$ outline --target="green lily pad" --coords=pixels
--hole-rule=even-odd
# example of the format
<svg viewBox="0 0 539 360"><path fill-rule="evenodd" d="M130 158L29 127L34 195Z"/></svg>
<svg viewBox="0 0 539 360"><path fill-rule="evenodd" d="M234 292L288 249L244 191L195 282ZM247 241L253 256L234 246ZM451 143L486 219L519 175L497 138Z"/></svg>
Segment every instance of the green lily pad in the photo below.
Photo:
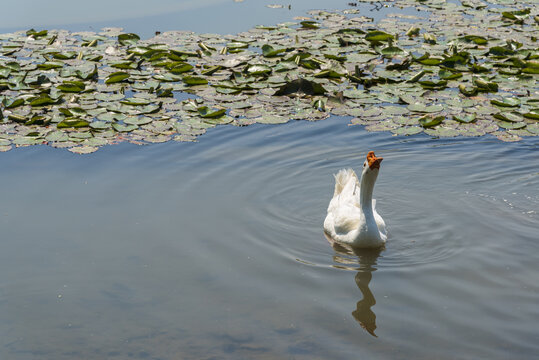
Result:
<svg viewBox="0 0 539 360"><path fill-rule="evenodd" d="M415 112L428 113L432 113L441 111L444 109L442 105L427 105L419 103L415 103L413 104L409 104L407 107L408 110Z"/></svg>
<svg viewBox="0 0 539 360"><path fill-rule="evenodd" d="M422 132L424 130L420 127L414 126L408 126L404 127L399 127L391 130L391 132L397 135L403 135L408 136L417 134Z"/></svg>
<svg viewBox="0 0 539 360"><path fill-rule="evenodd" d="M197 108L197 110L199 114L202 118L212 118L219 117L223 116L226 112L226 109L210 109L210 108L206 106L202 106Z"/></svg>
<svg viewBox="0 0 539 360"><path fill-rule="evenodd" d="M67 134L62 131L53 131L45 136L45 140L47 141L54 142L58 142L67 141L69 138Z"/></svg>
<svg viewBox="0 0 539 360"><path fill-rule="evenodd" d="M316 95L322 95L326 93L326 89L320 84L316 82L301 78L290 81L283 85L275 92L275 96L296 94L301 93L301 94Z"/></svg>
<svg viewBox="0 0 539 360"><path fill-rule="evenodd" d="M149 100L141 98L127 98L129 99L121 100L120 103L122 104L134 106L142 106L147 105L151 103Z"/></svg>
<svg viewBox="0 0 539 360"><path fill-rule="evenodd" d="M502 99L492 99L490 102L491 104L502 107L519 107L521 103L519 99L517 98L504 98Z"/></svg>
<svg viewBox="0 0 539 360"><path fill-rule="evenodd" d="M441 123L442 123L445 118L444 116L436 116L426 115L418 119L419 124L424 128L429 128L437 125Z"/></svg>
<svg viewBox="0 0 539 360"><path fill-rule="evenodd" d="M92 129L99 130L104 130L109 129L111 128L111 124L110 122L100 121L94 121L88 124Z"/></svg>
<svg viewBox="0 0 539 360"><path fill-rule="evenodd" d="M118 123L113 123L112 126L116 131L121 132L130 132L138 128L138 126L136 125L130 124L126 125Z"/></svg>
<svg viewBox="0 0 539 360"><path fill-rule="evenodd" d="M431 136L442 137L455 137L461 135L461 132L453 128L441 126L439 127L433 128L429 128L425 129L425 133Z"/></svg>
<svg viewBox="0 0 539 360"><path fill-rule="evenodd" d="M68 92L77 93L84 91L86 87L85 83L80 81L64 81L62 84L57 86L58 89L64 92Z"/></svg>
<svg viewBox="0 0 539 360"><path fill-rule="evenodd" d="M524 122L514 122L502 121L500 120L496 122L498 126L504 129L521 129L525 127L526 127L527 124Z"/></svg>
<svg viewBox="0 0 539 360"><path fill-rule="evenodd" d="M271 67L267 65L261 64L255 64L247 66L246 71L249 74L255 76L265 75L269 75L272 71Z"/></svg>
<svg viewBox="0 0 539 360"><path fill-rule="evenodd" d="M75 118L76 119L66 119L57 124L57 128L59 129L64 128L77 128L86 127L90 126L88 121Z"/></svg>
<svg viewBox="0 0 539 360"><path fill-rule="evenodd" d="M72 147L68 149L71 152L78 154L89 154L97 151L99 148L95 146L75 146L77 147Z"/></svg>
<svg viewBox="0 0 539 360"><path fill-rule="evenodd" d="M520 122L523 120L522 117L515 113L506 112L504 113L498 113L493 115L494 118L507 122Z"/></svg>
<svg viewBox="0 0 539 360"><path fill-rule="evenodd" d="M135 45L140 39L140 38L137 34L131 33L125 33L127 34L122 34L118 35L118 41L120 44L121 45L126 46Z"/></svg>
<svg viewBox="0 0 539 360"><path fill-rule="evenodd" d="M56 104L61 101L61 98L54 99L52 98L48 95L45 94L38 97L34 98L30 101L30 105L34 107L40 106L51 105Z"/></svg>
<svg viewBox="0 0 539 360"><path fill-rule="evenodd" d="M263 45L261 49L262 49L263 56L268 57L273 57L277 56L282 53L286 51L286 48L274 48L273 46L266 44L264 45Z"/></svg>
<svg viewBox="0 0 539 360"><path fill-rule="evenodd" d="M20 98L4 98L2 101L2 105L3 105L5 109L9 109L18 107L24 105L25 101L24 99Z"/></svg>
<svg viewBox="0 0 539 360"><path fill-rule="evenodd" d="M376 31L371 31L366 34L365 37L366 40L372 42L386 42L390 40L394 40L394 36L385 32L378 30L374 30Z"/></svg>
<svg viewBox="0 0 539 360"><path fill-rule="evenodd" d="M453 119L461 123L471 123L475 121L476 119L476 114L458 114L460 115L455 115L454 114Z"/></svg>
<svg viewBox="0 0 539 360"><path fill-rule="evenodd" d="M190 86L197 85L203 85L208 84L208 80L204 78L195 76L184 76L182 79L182 80L185 84Z"/></svg>
<svg viewBox="0 0 539 360"><path fill-rule="evenodd" d="M534 109L526 113L523 113L522 116L526 118L535 120L539 120L539 109Z"/></svg>
<svg viewBox="0 0 539 360"><path fill-rule="evenodd" d="M112 84L122 82L126 80L130 77L130 74L125 72L120 72L115 72L108 75L105 79L105 84Z"/></svg>
<svg viewBox="0 0 539 360"><path fill-rule="evenodd" d="M178 63L180 64L176 64L168 70L173 74L181 74L185 72L191 71L193 68L193 66L187 63Z"/></svg>

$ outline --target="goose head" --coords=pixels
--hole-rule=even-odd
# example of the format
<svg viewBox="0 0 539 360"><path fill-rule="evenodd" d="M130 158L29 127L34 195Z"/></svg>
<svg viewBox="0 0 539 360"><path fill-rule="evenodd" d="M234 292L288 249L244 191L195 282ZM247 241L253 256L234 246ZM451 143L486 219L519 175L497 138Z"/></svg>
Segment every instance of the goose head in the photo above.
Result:
<svg viewBox="0 0 539 360"><path fill-rule="evenodd" d="M369 151L367 155L366 159L363 165L362 174L362 179L372 182L373 186L377 178L381 163L383 159L382 157L376 157L373 151Z"/></svg>

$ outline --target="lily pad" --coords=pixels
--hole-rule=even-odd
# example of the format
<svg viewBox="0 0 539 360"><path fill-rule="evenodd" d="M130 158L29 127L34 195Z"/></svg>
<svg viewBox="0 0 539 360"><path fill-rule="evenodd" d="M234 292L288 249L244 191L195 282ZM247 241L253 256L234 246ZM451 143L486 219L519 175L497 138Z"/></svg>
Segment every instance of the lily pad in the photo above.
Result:
<svg viewBox="0 0 539 360"><path fill-rule="evenodd" d="M75 118L76 119L66 119L57 124L57 128L59 129L64 128L76 128L87 127L89 126L89 122L87 121Z"/></svg>
<svg viewBox="0 0 539 360"><path fill-rule="evenodd" d="M521 102L518 98L503 98L501 99L492 99L490 102L491 104L502 107L516 107L520 106Z"/></svg>
<svg viewBox="0 0 539 360"><path fill-rule="evenodd" d="M210 109L210 108L206 106L202 106L197 109L197 110L199 114L202 118L214 118L223 116L226 113L226 109Z"/></svg>
<svg viewBox="0 0 539 360"><path fill-rule="evenodd" d="M439 112L443 110L444 109L442 105L427 105L419 103L415 103L407 106L407 109L414 112L429 113Z"/></svg>
<svg viewBox="0 0 539 360"><path fill-rule="evenodd" d="M118 35L118 41L120 44L121 45L126 46L135 45L140 39L140 38L137 34L131 33L125 33L127 34L122 34Z"/></svg>
<svg viewBox="0 0 539 360"><path fill-rule="evenodd" d="M418 123L424 128L429 128L437 125L441 123L442 123L445 118L444 116L436 116L426 115L418 119Z"/></svg>
<svg viewBox="0 0 539 360"><path fill-rule="evenodd" d="M130 76L130 74L125 72L123 72L119 71L121 72L116 72L112 73L106 77L104 82L107 84L112 84L122 82L127 80Z"/></svg>
<svg viewBox="0 0 539 360"><path fill-rule="evenodd" d="M475 121L476 119L476 115L474 114L457 114L459 115L454 115L453 118L455 120L462 123L471 123Z"/></svg>

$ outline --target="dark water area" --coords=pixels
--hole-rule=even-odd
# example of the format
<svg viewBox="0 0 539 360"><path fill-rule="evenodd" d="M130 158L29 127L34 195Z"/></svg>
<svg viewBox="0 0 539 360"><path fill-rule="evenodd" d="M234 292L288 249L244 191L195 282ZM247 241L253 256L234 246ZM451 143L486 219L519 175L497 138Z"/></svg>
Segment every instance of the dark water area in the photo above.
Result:
<svg viewBox="0 0 539 360"><path fill-rule="evenodd" d="M536 139L504 144L493 138L432 139L425 135L398 138L388 133L367 133L361 126L348 127L348 119L334 117L318 122L298 121L279 126L217 127L201 137L199 143L168 143L148 146L122 145L106 147L86 157L47 147L21 148L2 154L1 205L2 250L0 254L0 358L5 359L205 359L214 358L237 359L317 359L382 358L411 359L452 358L531 359L538 353L539 279L538 247L539 163ZM354 256L335 252L323 236L322 224L333 189L333 174L345 166L359 168L368 149L385 158L374 193L390 234L386 249L378 254L364 253Z"/></svg>

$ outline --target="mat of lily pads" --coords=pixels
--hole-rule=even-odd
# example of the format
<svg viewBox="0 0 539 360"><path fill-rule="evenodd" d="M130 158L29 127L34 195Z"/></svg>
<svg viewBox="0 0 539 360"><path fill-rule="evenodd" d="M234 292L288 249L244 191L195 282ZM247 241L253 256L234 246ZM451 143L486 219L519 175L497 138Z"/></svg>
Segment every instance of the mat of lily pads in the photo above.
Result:
<svg viewBox="0 0 539 360"><path fill-rule="evenodd" d="M107 28L99 33L35 30L0 35L0 151L8 151L14 146L45 144L79 153L91 153L105 145L126 141L138 144L195 140L209 128L223 124L242 126L256 123L279 124L294 120L321 120L333 114L352 116L351 124L365 125L368 131L390 131L397 135L411 135L423 132L434 137L493 135L504 141L518 141L524 136L539 136L538 47L537 43L539 18L534 0L464 0L459 4L442 0L413 1L398 0L383 4L395 8L414 7L419 10L416 16L393 14L376 24L354 8L342 11L311 11L306 17L273 26L260 26L236 35L198 34L191 32L166 32L146 40L120 29Z"/></svg>

